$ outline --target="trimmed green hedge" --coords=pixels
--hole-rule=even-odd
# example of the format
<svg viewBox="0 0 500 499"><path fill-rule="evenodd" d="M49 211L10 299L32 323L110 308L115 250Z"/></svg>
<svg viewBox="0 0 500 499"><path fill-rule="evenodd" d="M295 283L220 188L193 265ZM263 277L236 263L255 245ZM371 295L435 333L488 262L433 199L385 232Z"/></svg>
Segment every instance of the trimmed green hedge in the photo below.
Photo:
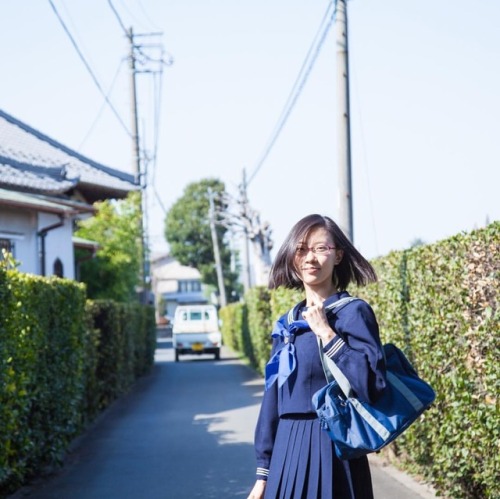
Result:
<svg viewBox="0 0 500 499"><path fill-rule="evenodd" d="M85 304L85 291L82 285L63 280L42 278L0 269L0 483L18 483L42 461L56 461L61 458L66 445L82 426L83 391L85 383L84 370L85 329L83 323Z"/></svg>
<svg viewBox="0 0 500 499"><path fill-rule="evenodd" d="M109 300L88 300L87 305L87 315L89 323L90 339L88 347L90 351L89 359L91 363L87 387L88 397L88 412L91 417L98 413L121 395L127 392L136 379L149 371L154 362L154 354L156 346L156 327L153 309L136 303L119 303Z"/></svg>
<svg viewBox="0 0 500 499"><path fill-rule="evenodd" d="M153 365L156 334L153 309L135 304L119 304L111 302L86 302L85 287L73 281L55 278L48 279L4 269L0 265L0 497L14 490L44 467L61 461L71 440L107 405L130 387L136 377L146 372Z"/></svg>
<svg viewBox="0 0 500 499"><path fill-rule="evenodd" d="M498 304L498 291L500 279L500 223L496 222L483 229L453 237L435 244L393 253L373 261L379 277L379 283L361 289L351 288L350 292L365 299L373 306L379 322L383 342L394 342L403 349L424 379L428 380L437 392L436 403L418 421L383 453L402 467L426 478L443 497L472 499L500 497L498 474L500 469L500 315ZM254 359L253 364L262 373L269 354L271 324L260 318L250 320L254 310L270 311L271 323L300 299L300 294L279 290L271 293L270 300L262 290L263 302L256 306L254 294L245 299L249 320L247 326L250 337L259 339L250 357Z"/></svg>
<svg viewBox="0 0 500 499"><path fill-rule="evenodd" d="M243 352L243 337L246 320L246 308L243 303L231 303L220 310L219 316L222 322L221 329L223 343L234 351Z"/></svg>

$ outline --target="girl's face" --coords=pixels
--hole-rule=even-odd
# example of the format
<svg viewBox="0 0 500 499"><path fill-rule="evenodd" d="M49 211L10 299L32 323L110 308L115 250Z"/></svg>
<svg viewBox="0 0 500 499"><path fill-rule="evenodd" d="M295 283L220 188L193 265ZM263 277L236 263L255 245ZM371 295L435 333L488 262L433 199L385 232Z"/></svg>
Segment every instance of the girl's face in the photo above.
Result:
<svg viewBox="0 0 500 499"><path fill-rule="evenodd" d="M343 254L342 250L337 250L330 234L325 228L318 228L311 231L308 236L299 242L296 249L294 262L296 271L304 285L303 287L317 290L321 289L332 293L336 291L332 279L334 267L341 261Z"/></svg>

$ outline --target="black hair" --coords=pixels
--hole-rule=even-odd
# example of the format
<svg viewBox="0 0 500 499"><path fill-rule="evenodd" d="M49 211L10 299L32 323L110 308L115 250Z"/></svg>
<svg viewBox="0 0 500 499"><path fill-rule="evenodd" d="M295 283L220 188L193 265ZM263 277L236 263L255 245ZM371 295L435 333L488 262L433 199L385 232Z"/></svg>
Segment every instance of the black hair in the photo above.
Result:
<svg viewBox="0 0 500 499"><path fill-rule="evenodd" d="M365 285L377 280L376 272L370 263L359 253L340 228L331 218L317 214L312 214L301 219L294 225L280 248L270 270L269 288L274 289L282 286L289 289L303 289L303 284L296 270L295 259L297 245L306 239L312 231L318 228L323 228L330 233L336 248L343 251L342 260L333 268L332 281L340 292L347 289L350 282L354 281L358 285Z"/></svg>

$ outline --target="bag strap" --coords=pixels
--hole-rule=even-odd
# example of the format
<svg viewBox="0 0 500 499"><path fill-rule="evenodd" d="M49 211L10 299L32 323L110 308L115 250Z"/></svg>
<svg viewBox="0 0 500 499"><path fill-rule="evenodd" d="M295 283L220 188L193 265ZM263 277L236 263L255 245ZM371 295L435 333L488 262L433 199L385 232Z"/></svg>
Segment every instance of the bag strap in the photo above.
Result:
<svg viewBox="0 0 500 499"><path fill-rule="evenodd" d="M332 359L328 356L324 354L321 338L317 337L319 352L321 361L327 382L336 381L344 394L348 398L352 396L353 390L348 380ZM324 308L327 310L337 310L351 302L358 299L357 297L345 297Z"/></svg>
<svg viewBox="0 0 500 499"><path fill-rule="evenodd" d="M323 368L327 382L336 381L346 398L351 397L353 392L352 388L348 380L342 372L331 358L324 354L323 349L323 345L321 339L317 337L318 344L320 357Z"/></svg>

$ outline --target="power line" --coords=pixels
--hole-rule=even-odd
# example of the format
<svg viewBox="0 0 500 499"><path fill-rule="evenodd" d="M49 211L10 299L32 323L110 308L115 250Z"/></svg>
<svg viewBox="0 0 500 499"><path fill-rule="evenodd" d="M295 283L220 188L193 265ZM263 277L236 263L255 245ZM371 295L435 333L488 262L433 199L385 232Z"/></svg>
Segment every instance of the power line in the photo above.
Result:
<svg viewBox="0 0 500 499"><path fill-rule="evenodd" d="M69 38L79 57L85 66L95 84L109 106L129 137L133 137L130 132L102 88L93 71L83 55L79 47L63 20L54 4L52 0L48 0L55 14L62 26L64 30Z"/></svg>
<svg viewBox="0 0 500 499"><path fill-rule="evenodd" d="M364 177L366 181L368 204L372 222L371 227L373 232L376 255L379 250L377 228L370 178L370 167L368 159L368 153L365 139L363 115L362 112L362 104L359 91L355 61L351 58L348 65L353 69L352 73L354 78L350 79L353 82L354 94L357 104L361 147L363 161L361 163L364 169Z"/></svg>
<svg viewBox="0 0 500 499"><path fill-rule="evenodd" d="M155 74L154 84L155 88L154 95L154 138L152 162L151 183L154 195L160 207L165 215L167 214L167 210L159 194L155 180L157 168L157 155L159 139L161 100L162 92L161 92L163 77L163 67L161 67L160 71ZM155 77L159 74L158 78Z"/></svg>
<svg viewBox="0 0 500 499"><path fill-rule="evenodd" d="M160 67L159 71L144 70L135 72L148 72L153 73L155 87L153 93L155 101L153 108L154 115L153 122L153 157L147 160L152 162L152 184L155 195L159 199L154 182L157 161L157 154L159 138L160 109L161 105L161 90L163 71L163 66L168 66L173 63L173 59L169 53L167 59L164 58L164 51L162 46L154 45L161 48L161 54L160 58L153 58L143 50L142 46L134 43L133 35L126 27L112 1L112 0L107 1L119 24L129 41L132 47L132 51L138 53L142 58L139 64L154 63L158 63ZM152 33L144 36L157 36L163 33ZM155 77L159 72L159 86ZM161 207L164 211L164 205L160 202ZM146 182L147 185L147 172L145 172ZM140 6L144 13L144 9L141 4Z"/></svg>
<svg viewBox="0 0 500 499"><path fill-rule="evenodd" d="M108 3L115 16L123 31L125 35L126 35L128 39L130 36L126 27L125 26L111 0L108 0Z"/></svg>
<svg viewBox="0 0 500 499"><path fill-rule="evenodd" d="M77 150L80 150L86 142L89 137L94 129L102 114L107 103L104 101L101 106L95 118L86 134L80 144ZM113 78L113 79L107 94L108 99L112 92L118 76L125 61L125 59L122 59Z"/></svg>
<svg viewBox="0 0 500 499"><path fill-rule="evenodd" d="M329 4L311 45L287 100L281 114L261 156L247 182L247 187L261 168L275 144L291 113L302 91L319 54L335 16L335 10L330 14L334 1L332 0Z"/></svg>
<svg viewBox="0 0 500 499"><path fill-rule="evenodd" d="M150 24L153 28L154 26L156 30L158 27L151 19L144 8L140 0L137 0L137 2L145 18Z"/></svg>

